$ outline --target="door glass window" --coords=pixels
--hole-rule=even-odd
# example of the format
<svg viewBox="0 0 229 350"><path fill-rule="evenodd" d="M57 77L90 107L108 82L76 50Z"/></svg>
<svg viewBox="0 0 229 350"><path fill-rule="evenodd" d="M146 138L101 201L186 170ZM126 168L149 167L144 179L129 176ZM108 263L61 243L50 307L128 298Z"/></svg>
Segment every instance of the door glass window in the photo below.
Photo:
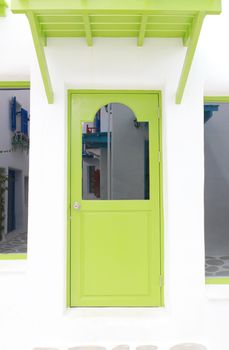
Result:
<svg viewBox="0 0 229 350"><path fill-rule="evenodd" d="M149 199L149 127L148 122L138 122L132 110L125 105L118 103L113 103L102 107L95 115L94 122L90 123L86 122L82 123L82 174L83 178L82 185L82 198L85 200L145 200Z"/></svg>

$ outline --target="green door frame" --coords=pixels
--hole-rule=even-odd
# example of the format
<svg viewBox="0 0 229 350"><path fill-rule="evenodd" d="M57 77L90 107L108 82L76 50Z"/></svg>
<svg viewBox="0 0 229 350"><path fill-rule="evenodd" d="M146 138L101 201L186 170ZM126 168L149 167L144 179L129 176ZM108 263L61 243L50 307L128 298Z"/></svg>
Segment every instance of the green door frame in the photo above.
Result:
<svg viewBox="0 0 229 350"><path fill-rule="evenodd" d="M70 184L71 180L71 112L72 114L71 107L72 96L75 94L109 94L113 93L144 94L157 94L158 98L158 115L159 121L158 125L159 153L160 160L159 167L159 195L160 219L159 217L160 225L160 257L161 283L161 307L164 306L164 228L163 205L163 173L162 150L162 100L161 91L153 90L67 90L68 106L68 130L67 134L68 140L68 151L67 157L68 161L67 172L67 250L66 281L67 285L66 302L67 307L71 307L71 235L70 224L71 216L70 218L71 208L71 188Z"/></svg>

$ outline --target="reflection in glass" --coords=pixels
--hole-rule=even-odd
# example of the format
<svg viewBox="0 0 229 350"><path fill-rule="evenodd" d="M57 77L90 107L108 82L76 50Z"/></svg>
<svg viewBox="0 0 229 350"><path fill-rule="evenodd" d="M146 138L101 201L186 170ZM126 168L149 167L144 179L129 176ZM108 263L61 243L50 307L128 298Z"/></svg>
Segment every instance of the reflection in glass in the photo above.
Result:
<svg viewBox="0 0 229 350"><path fill-rule="evenodd" d="M229 189L229 107L229 103L212 103L204 105L204 129L205 169L205 229L206 277L229 277Z"/></svg>
<svg viewBox="0 0 229 350"><path fill-rule="evenodd" d="M103 107L97 112L93 123L82 123L82 156L83 178L83 199L92 200L138 200L149 199L149 129L148 122L138 122L132 110L123 104L113 103Z"/></svg>
<svg viewBox="0 0 229 350"><path fill-rule="evenodd" d="M21 90L19 89L12 90L0 89L0 181L0 254L27 253L27 231L28 209L28 190L29 158L29 123L30 117L29 113L30 105L30 91L26 89Z"/></svg>

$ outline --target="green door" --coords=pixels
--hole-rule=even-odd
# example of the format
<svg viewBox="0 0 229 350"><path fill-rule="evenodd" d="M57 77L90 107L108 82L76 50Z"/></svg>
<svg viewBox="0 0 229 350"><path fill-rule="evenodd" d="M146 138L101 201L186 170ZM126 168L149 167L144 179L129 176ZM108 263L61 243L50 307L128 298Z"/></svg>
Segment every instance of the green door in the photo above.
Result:
<svg viewBox="0 0 229 350"><path fill-rule="evenodd" d="M158 306L162 305L161 280L160 217L159 144L158 93L126 91L120 92L109 91L95 92L77 91L71 95L70 132L70 282L70 306L121 306Z"/></svg>

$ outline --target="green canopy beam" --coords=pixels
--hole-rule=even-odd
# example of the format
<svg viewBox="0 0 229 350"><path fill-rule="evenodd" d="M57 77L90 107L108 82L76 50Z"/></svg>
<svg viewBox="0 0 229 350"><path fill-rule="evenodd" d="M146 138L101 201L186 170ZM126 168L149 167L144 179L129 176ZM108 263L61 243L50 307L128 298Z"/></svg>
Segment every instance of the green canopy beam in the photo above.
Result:
<svg viewBox="0 0 229 350"><path fill-rule="evenodd" d="M27 11L26 13L30 26L32 34L34 44L37 56L40 69L43 81L44 87L46 92L48 103L51 104L53 103L53 92L50 79L49 74L48 68L44 51L44 44L45 42L43 34L39 25L36 17L32 11Z"/></svg>
<svg viewBox="0 0 229 350"><path fill-rule="evenodd" d="M83 19L85 28L86 39L88 46L93 46L92 32L91 29L90 22L88 14L84 14L86 15L83 15Z"/></svg>
<svg viewBox="0 0 229 350"><path fill-rule="evenodd" d="M6 9L8 6L6 2L4 1L6 0L0 0L0 17L4 17L6 14Z"/></svg>
<svg viewBox="0 0 229 350"><path fill-rule="evenodd" d="M138 39L138 46L143 46L145 34L147 23L148 17L147 15L143 15L142 17L140 29Z"/></svg>
<svg viewBox="0 0 229 350"><path fill-rule="evenodd" d="M191 34L189 40L189 42L185 59L180 79L177 91L176 98L176 103L179 104L181 103L189 73L190 71L193 59L201 29L205 15L205 13L201 12L195 17L195 19L192 28Z"/></svg>

